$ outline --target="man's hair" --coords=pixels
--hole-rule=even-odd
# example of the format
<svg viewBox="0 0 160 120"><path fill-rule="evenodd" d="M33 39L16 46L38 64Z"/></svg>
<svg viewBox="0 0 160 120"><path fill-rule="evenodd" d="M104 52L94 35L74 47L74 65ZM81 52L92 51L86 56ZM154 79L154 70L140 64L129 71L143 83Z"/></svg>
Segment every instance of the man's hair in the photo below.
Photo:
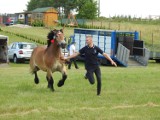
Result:
<svg viewBox="0 0 160 120"><path fill-rule="evenodd" d="M87 34L86 37L92 37L92 35L91 34Z"/></svg>

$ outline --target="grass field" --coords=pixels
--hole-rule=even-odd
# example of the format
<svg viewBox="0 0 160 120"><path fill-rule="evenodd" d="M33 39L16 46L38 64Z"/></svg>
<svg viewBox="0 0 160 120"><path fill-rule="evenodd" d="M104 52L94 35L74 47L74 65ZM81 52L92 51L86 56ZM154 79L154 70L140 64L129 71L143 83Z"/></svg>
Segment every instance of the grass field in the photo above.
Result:
<svg viewBox="0 0 160 120"><path fill-rule="evenodd" d="M157 47L160 47L160 36L159 31L160 33L160 27L158 25L142 24L138 24L127 22L115 22L101 21L103 22L97 21L93 21L95 22L89 21L91 22L87 22L87 25L101 26L105 26L107 30L108 29L114 30L131 31L138 31L139 33L139 39L143 40L147 46L148 47L149 47L153 44L156 45L158 44L159 46ZM3 31L9 32L11 33L18 34L28 37L26 38L31 38L36 40L40 40L41 41L46 42L46 37L50 29L55 29L53 28L60 29L63 27L46 28L38 27L25 27L21 26L23 27L0 27ZM75 28L70 27L66 27L64 32L66 37L69 38L71 34L72 36L74 32L73 29Z"/></svg>
<svg viewBox="0 0 160 120"><path fill-rule="evenodd" d="M67 70L68 76L64 86L62 88L58 88L56 85L61 77L61 74L57 72L52 75L55 81L55 92L51 92L47 87L47 82L45 78L46 73L40 71L38 74L40 79L40 83L38 85L34 84L34 76L30 74L29 69L29 64L15 64L11 63L8 65L0 65L0 120L68 120L160 120L160 95L159 97L160 91L160 64L158 64L153 61L149 61L148 67L121 67L101 66L102 76L102 91L101 96L96 96L96 84L90 85L88 81L83 78L85 72L83 64L84 63L78 62L80 69L76 70L73 66L71 70ZM26 38L13 35L18 33L39 40L46 41L46 36L49 30L50 29L44 28L14 28L4 27L2 30L12 32L10 33L0 31L0 34L3 34L9 36L9 43L16 41L31 41ZM73 28L66 28L65 32L66 38L73 34ZM142 27L147 30L152 29L149 27L146 28ZM157 39L159 38L157 35Z"/></svg>
<svg viewBox="0 0 160 120"><path fill-rule="evenodd" d="M117 22L101 21L94 21L92 22L88 22L89 25L93 25L92 24L95 26L104 26L109 29L114 30L130 31L138 31L139 33L139 39L143 40L144 41L146 42L144 43L151 44L160 44L160 36L159 31L160 33L160 29L159 25L143 24L137 24L129 22Z"/></svg>
<svg viewBox="0 0 160 120"><path fill-rule="evenodd" d="M8 41L11 43L15 41L16 41L29 41L34 42L29 39L35 39L33 40L45 42L47 41L47 36L49 32L50 32L51 28L35 27L16 27L12 26L14 27L10 26L12 27L2 27L0 28L4 31L0 31L0 34L8 35L10 37L8 38L12 38ZM69 35L73 35L73 28L68 28L64 29L64 32L67 39L71 36ZM51 29L56 29L55 28L60 30L61 29L63 28L61 27L56 27ZM15 39L16 38L18 39ZM21 37L21 40L20 39Z"/></svg>
<svg viewBox="0 0 160 120"><path fill-rule="evenodd" d="M83 78L85 72L83 64L80 62L78 62L80 69L76 70L72 65L72 69L67 71L68 77L65 84L62 88L58 88L56 85L61 77L61 74L57 72L52 75L55 81L55 92L51 92L47 87L47 82L45 79L45 72L39 72L38 74L40 79L40 83L38 85L34 84L33 76L29 72L29 64L14 64L12 63L7 66L0 66L0 119L3 120L56 120L159 120L160 116L159 111L160 113L160 82L159 78L160 68L159 70L160 64L151 61L147 67L127 67L129 68L121 67L101 66L102 76L102 91L101 96L96 96L96 84L90 85L88 81Z"/></svg>

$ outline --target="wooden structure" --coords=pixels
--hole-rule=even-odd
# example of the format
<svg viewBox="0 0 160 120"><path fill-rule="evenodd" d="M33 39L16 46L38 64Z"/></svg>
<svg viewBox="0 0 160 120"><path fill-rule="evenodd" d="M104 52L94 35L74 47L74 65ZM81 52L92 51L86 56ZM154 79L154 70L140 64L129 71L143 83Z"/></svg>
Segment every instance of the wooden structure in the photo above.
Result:
<svg viewBox="0 0 160 120"><path fill-rule="evenodd" d="M73 27L78 26L78 22L76 21L75 14L74 16L71 12L68 16L68 18L66 22L68 23L65 23L69 26L75 26Z"/></svg>
<svg viewBox="0 0 160 120"><path fill-rule="evenodd" d="M57 24L58 18L58 12L55 8L51 7L46 7L42 8L38 8L32 11L31 12L31 25L33 22L40 21L47 27L51 26L55 26Z"/></svg>

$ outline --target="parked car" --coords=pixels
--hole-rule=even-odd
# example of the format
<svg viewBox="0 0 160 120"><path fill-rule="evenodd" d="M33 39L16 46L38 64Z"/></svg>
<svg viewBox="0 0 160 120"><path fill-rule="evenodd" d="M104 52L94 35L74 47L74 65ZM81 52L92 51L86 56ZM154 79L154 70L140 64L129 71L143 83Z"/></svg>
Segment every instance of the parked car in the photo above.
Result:
<svg viewBox="0 0 160 120"><path fill-rule="evenodd" d="M34 43L24 42L15 42L11 44L10 44L8 48L8 56L9 60L13 61L15 63L29 61L33 50L36 46L37 47L38 46Z"/></svg>

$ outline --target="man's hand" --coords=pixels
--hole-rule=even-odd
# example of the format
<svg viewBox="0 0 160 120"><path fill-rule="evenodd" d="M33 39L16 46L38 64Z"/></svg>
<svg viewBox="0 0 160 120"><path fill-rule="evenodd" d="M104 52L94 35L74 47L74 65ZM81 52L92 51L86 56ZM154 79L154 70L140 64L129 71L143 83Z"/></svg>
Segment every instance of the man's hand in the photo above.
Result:
<svg viewBox="0 0 160 120"><path fill-rule="evenodd" d="M66 58L64 58L65 64L69 64L70 63L70 59Z"/></svg>
<svg viewBox="0 0 160 120"><path fill-rule="evenodd" d="M117 64L113 61L110 63L115 66L116 68L117 66Z"/></svg>

